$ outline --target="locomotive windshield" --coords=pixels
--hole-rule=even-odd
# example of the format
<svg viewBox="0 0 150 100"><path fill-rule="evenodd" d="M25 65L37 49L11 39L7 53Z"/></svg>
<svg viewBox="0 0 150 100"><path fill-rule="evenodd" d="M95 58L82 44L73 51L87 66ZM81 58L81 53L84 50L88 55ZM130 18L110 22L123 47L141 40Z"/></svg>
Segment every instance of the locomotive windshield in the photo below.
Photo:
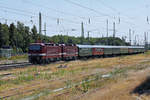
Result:
<svg viewBox="0 0 150 100"><path fill-rule="evenodd" d="M40 50L41 48L41 46L39 45L30 45L29 48L29 50Z"/></svg>

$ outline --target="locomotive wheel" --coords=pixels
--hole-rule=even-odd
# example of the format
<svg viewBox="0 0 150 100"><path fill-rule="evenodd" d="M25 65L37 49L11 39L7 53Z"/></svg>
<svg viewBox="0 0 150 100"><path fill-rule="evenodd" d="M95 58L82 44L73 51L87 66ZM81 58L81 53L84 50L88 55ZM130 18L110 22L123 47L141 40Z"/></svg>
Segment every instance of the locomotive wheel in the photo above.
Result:
<svg viewBox="0 0 150 100"><path fill-rule="evenodd" d="M73 58L76 60L79 58L77 57Z"/></svg>
<svg viewBox="0 0 150 100"><path fill-rule="evenodd" d="M35 60L32 60L33 65L34 64L37 64Z"/></svg>

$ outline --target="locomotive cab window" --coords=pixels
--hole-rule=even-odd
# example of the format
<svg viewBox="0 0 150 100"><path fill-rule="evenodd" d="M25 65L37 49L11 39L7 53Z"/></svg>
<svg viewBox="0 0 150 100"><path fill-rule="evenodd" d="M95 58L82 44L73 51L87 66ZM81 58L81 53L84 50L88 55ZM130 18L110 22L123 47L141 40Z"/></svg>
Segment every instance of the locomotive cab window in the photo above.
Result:
<svg viewBox="0 0 150 100"><path fill-rule="evenodd" d="M41 46L39 45L31 45L29 48L29 50L40 50L41 48Z"/></svg>

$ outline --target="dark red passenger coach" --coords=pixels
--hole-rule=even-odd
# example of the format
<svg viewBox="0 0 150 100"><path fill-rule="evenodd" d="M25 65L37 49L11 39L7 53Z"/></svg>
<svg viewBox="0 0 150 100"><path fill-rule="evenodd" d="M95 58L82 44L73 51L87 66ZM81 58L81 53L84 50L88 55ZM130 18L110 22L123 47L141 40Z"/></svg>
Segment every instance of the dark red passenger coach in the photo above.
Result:
<svg viewBox="0 0 150 100"><path fill-rule="evenodd" d="M104 48L100 48L94 47L92 49L92 55L95 56L100 56L104 55Z"/></svg>

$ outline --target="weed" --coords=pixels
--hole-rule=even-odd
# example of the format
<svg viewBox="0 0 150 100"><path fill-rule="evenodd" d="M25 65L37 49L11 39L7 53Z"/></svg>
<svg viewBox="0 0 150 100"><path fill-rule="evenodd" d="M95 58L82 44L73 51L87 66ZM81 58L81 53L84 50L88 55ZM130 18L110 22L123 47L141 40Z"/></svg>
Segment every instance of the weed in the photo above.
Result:
<svg viewBox="0 0 150 100"><path fill-rule="evenodd" d="M13 97L11 97L10 100L17 100Z"/></svg>
<svg viewBox="0 0 150 100"><path fill-rule="evenodd" d="M89 78L87 78L83 80L81 86L82 86L82 90L85 94L89 89L89 85L90 87L89 82Z"/></svg>
<svg viewBox="0 0 150 100"><path fill-rule="evenodd" d="M17 63L17 60L13 60L13 63Z"/></svg>
<svg viewBox="0 0 150 100"><path fill-rule="evenodd" d="M124 59L126 57L122 55L118 57L120 58L118 59Z"/></svg>
<svg viewBox="0 0 150 100"><path fill-rule="evenodd" d="M28 76L23 75L21 76L20 76L16 79L11 81L15 84L18 84L23 82L27 82L33 80L34 80L34 76L32 75L26 75Z"/></svg>
<svg viewBox="0 0 150 100"><path fill-rule="evenodd" d="M42 73L38 74L37 78L39 79L43 79L44 80L45 79L50 80L52 78L51 75L52 74L45 73Z"/></svg>
<svg viewBox="0 0 150 100"><path fill-rule="evenodd" d="M71 80L67 80L66 82L65 80L66 87L68 88L72 87L72 81Z"/></svg>
<svg viewBox="0 0 150 100"><path fill-rule="evenodd" d="M70 70L70 71L71 74L75 74L76 71L74 70Z"/></svg>
<svg viewBox="0 0 150 100"><path fill-rule="evenodd" d="M101 74L96 74L95 77L95 81L97 81L101 79L101 77L102 79Z"/></svg>
<svg viewBox="0 0 150 100"><path fill-rule="evenodd" d="M13 56L7 60L13 60L24 59L28 59L28 55L23 55L19 56Z"/></svg>
<svg viewBox="0 0 150 100"><path fill-rule="evenodd" d="M32 67L34 68L30 68L25 72L27 73L34 72L38 72L38 68L36 67Z"/></svg>
<svg viewBox="0 0 150 100"><path fill-rule="evenodd" d="M150 55L150 51L146 52L145 51L144 55L149 56Z"/></svg>
<svg viewBox="0 0 150 100"><path fill-rule="evenodd" d="M66 74L67 71L63 69L62 70L58 70L58 71L51 74L58 76L64 76L62 75Z"/></svg>
<svg viewBox="0 0 150 100"><path fill-rule="evenodd" d="M128 68L115 68L115 71L111 72L110 74L113 76L119 74L125 73L126 72Z"/></svg>
<svg viewBox="0 0 150 100"><path fill-rule="evenodd" d="M0 80L0 86L7 83L6 81Z"/></svg>

